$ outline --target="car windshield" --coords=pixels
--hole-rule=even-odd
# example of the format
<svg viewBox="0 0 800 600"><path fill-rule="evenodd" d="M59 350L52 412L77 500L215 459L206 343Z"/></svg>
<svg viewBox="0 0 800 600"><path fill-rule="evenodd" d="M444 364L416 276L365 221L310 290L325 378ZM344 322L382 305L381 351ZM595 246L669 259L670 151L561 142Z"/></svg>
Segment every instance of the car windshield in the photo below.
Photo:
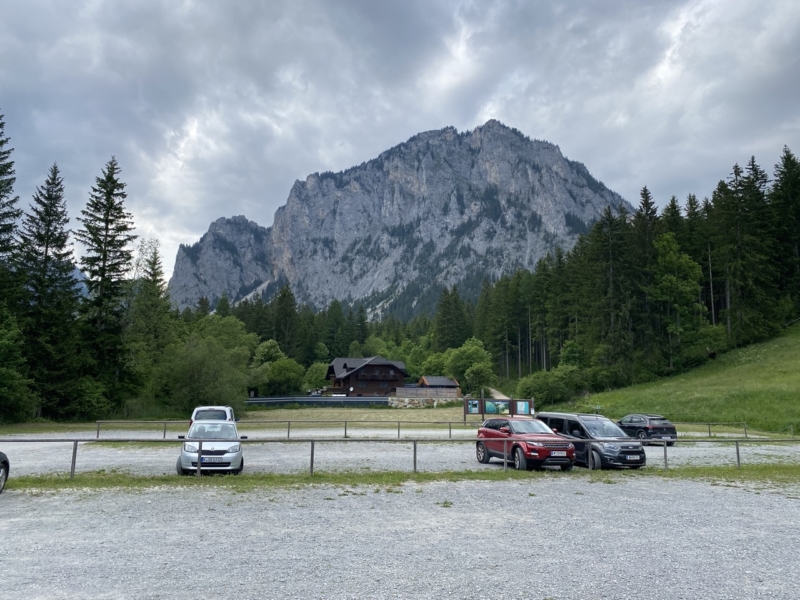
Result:
<svg viewBox="0 0 800 600"><path fill-rule="evenodd" d="M194 423L190 429L187 437L191 439L237 439L237 432L235 426L229 423Z"/></svg>
<svg viewBox="0 0 800 600"><path fill-rule="evenodd" d="M195 412L194 420L220 420L224 421L228 418L225 410L213 409L207 409L205 410L199 410Z"/></svg>
<svg viewBox="0 0 800 600"><path fill-rule="evenodd" d="M524 421L510 421L510 425L512 433L521 434L539 433L544 434L551 434L554 432L545 424L538 420L526 420Z"/></svg>
<svg viewBox="0 0 800 600"><path fill-rule="evenodd" d="M608 419L589 419L581 421L592 437L606 438L629 437L618 426Z"/></svg>

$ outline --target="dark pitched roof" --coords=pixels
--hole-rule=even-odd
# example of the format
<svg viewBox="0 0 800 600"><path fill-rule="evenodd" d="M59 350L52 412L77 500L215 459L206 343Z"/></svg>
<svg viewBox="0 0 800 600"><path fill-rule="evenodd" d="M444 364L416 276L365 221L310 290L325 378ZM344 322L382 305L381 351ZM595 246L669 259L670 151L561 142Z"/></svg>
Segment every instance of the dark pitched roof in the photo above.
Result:
<svg viewBox="0 0 800 600"><path fill-rule="evenodd" d="M460 387L457 381L451 378L442 376L425 376L423 375L420 380L419 385L425 387L455 388Z"/></svg>
<svg viewBox="0 0 800 600"><path fill-rule="evenodd" d="M401 371L405 378L409 376L402 361L391 361L382 357L376 356L367 358L335 358L329 365L327 375L328 378L333 373L338 380L368 365L379 366L389 366Z"/></svg>

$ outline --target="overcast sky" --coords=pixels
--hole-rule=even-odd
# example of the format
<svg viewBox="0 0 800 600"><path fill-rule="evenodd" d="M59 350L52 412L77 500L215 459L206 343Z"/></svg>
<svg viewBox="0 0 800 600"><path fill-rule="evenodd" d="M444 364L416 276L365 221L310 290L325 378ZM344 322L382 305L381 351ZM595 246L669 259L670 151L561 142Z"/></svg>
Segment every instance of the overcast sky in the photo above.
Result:
<svg viewBox="0 0 800 600"><path fill-rule="evenodd" d="M707 197L736 161L743 164L752 155L771 174L785 144L800 155L800 4L797 0L597 1L320 0L222 1L161 0L0 0L0 108L14 152L20 206L27 211L34 188L43 183L50 165L56 161L64 175L70 215L75 218L86 203L90 187L111 155L117 156L139 236L160 239L167 276L171 276L178 245L195 243L215 219L241 214L262 225L271 225L276 208L285 202L293 182L315 172L342 170L370 159L419 132L451 126L469 131L493 117L531 136L558 144L566 157L583 162L593 174L636 206L640 188L647 184L662 207L674 193L683 202L688 192Z"/></svg>

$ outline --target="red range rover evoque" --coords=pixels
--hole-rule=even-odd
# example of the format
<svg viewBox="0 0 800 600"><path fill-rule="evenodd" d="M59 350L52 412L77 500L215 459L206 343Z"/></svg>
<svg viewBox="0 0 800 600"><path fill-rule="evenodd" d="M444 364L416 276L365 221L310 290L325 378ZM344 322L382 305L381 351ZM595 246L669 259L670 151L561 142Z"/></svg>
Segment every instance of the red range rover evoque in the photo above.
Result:
<svg viewBox="0 0 800 600"><path fill-rule="evenodd" d="M557 466L566 471L572 470L575 460L575 449L573 444L554 432L545 424L539 420L522 417L498 417L487 419L479 429L477 436L481 440L476 443L476 456L478 461L485 464L489 462L491 458L512 459L517 470L540 469L544 467ZM504 443L506 453L504 457Z"/></svg>

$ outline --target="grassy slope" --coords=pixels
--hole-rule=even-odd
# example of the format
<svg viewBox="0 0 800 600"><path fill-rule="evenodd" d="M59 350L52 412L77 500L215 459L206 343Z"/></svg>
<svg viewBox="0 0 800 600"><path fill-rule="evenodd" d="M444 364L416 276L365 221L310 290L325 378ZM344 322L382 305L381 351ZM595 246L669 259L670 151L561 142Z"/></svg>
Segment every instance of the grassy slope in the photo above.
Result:
<svg viewBox="0 0 800 600"><path fill-rule="evenodd" d="M663 414L677 421L745 421L751 429L775 432L793 424L796 432L800 432L800 326L794 326L775 339L730 352L692 371L673 377L591 396L582 408L599 405L606 416L618 418L630 412L651 412Z"/></svg>

